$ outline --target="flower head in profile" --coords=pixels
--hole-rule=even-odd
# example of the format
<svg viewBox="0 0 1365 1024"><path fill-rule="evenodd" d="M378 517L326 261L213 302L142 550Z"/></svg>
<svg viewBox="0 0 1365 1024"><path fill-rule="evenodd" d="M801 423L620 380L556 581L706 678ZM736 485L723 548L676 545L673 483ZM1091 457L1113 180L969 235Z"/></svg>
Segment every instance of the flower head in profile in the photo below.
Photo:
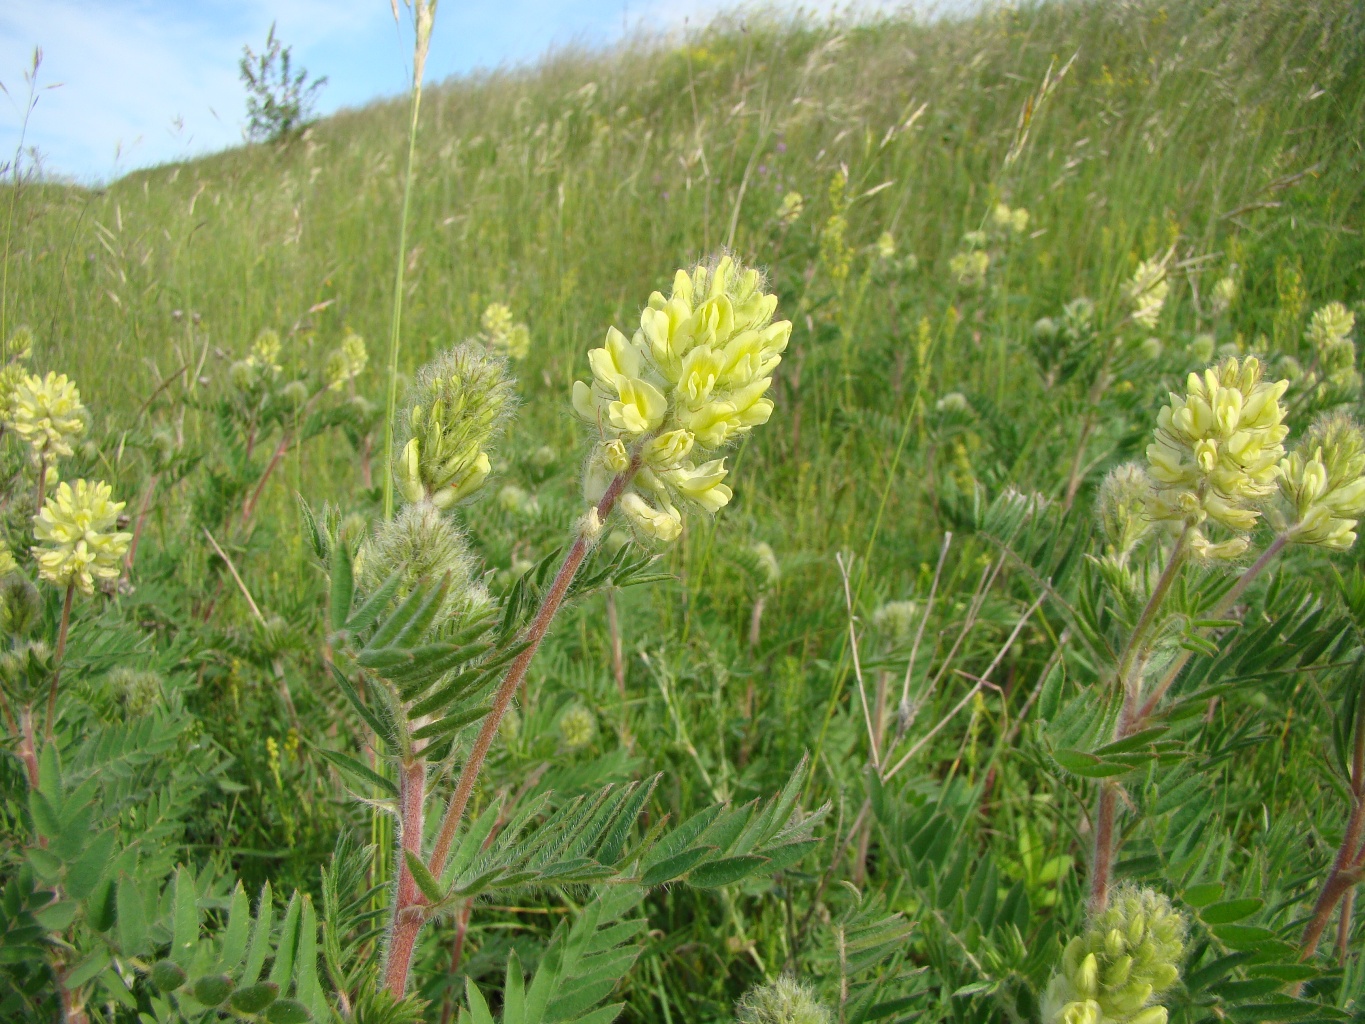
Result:
<svg viewBox="0 0 1365 1024"><path fill-rule="evenodd" d="M8 425L30 445L36 461L49 466L59 457L72 455L72 442L85 431L85 410L76 385L63 374L49 372L44 376L26 375L17 384L12 393Z"/></svg>
<svg viewBox="0 0 1365 1024"><path fill-rule="evenodd" d="M1170 403L1160 411L1154 440L1146 449L1149 471L1157 487L1150 507L1154 518L1189 527L1192 550L1210 558L1234 557L1247 547L1243 535L1254 527L1260 515L1256 505L1275 491L1287 428L1282 423L1284 411L1280 401L1287 387L1287 381L1267 382L1258 359L1249 357L1243 361L1230 357L1202 374L1190 373L1185 395L1170 394ZM1211 544L1201 530L1207 519L1218 523L1239 536L1222 544Z"/></svg>
<svg viewBox="0 0 1365 1024"><path fill-rule="evenodd" d="M327 389L334 391L338 391L364 371L368 361L368 355L364 339L352 331L348 331L338 348L329 355L326 366Z"/></svg>
<svg viewBox="0 0 1365 1024"><path fill-rule="evenodd" d="M279 362L281 351L281 343L278 333L269 327L259 332L250 352L244 361L250 367L263 375L273 376L278 374L282 368Z"/></svg>
<svg viewBox="0 0 1365 1024"><path fill-rule="evenodd" d="M486 308L481 317L484 338L491 347L514 360L524 359L529 352L530 342L529 329L525 323L516 322L510 307L501 303L493 303Z"/></svg>
<svg viewBox="0 0 1365 1024"><path fill-rule="evenodd" d="M1140 263L1132 278L1124 286L1124 296L1131 307L1131 316L1133 321L1149 329L1155 328L1169 293L1166 260L1162 258L1152 258Z"/></svg>
<svg viewBox="0 0 1365 1024"><path fill-rule="evenodd" d="M75 586L84 593L92 594L95 580L117 579L121 570L121 561L131 541L131 534L117 530L117 519L125 503L112 501L111 487L107 483L78 480L73 484L61 483L34 520L34 533L38 543L33 550L39 569L39 576L60 586Z"/></svg>
<svg viewBox="0 0 1365 1024"><path fill-rule="evenodd" d="M1072 938L1063 951L1062 962L1045 991L1042 1003L1043 1024L1166 1024L1168 1012L1157 1000L1179 980L1179 964L1184 952L1186 922L1165 896L1148 889L1124 887L1115 892L1107 909L1091 919L1083 934Z"/></svg>
<svg viewBox="0 0 1365 1024"><path fill-rule="evenodd" d="M1281 463L1280 491L1293 512L1289 535L1293 542L1343 550L1350 548L1356 540L1355 526L1365 513L1365 439L1359 426L1348 415L1338 414L1320 418L1310 429L1293 451Z"/></svg>
<svg viewBox="0 0 1365 1024"><path fill-rule="evenodd" d="M506 369L506 361L476 344L466 343L453 348L423 368L406 398L405 436L400 437L394 473L400 492L410 502L428 500L439 508L446 509L477 491L492 470L488 452L514 405L513 382Z"/></svg>
<svg viewBox="0 0 1365 1024"><path fill-rule="evenodd" d="M621 508L640 533L669 542L681 533L681 507L714 513L731 500L723 457L706 457L769 420L774 403L766 396L791 332L791 322L773 320L777 298L764 292L762 276L726 257L676 273L670 296L653 292L632 337L609 328L604 347L589 351L592 381L573 384L573 407L580 417L596 426L601 436L585 475L585 496L594 503L601 499L613 477L623 473L634 477L630 488L621 498Z"/></svg>

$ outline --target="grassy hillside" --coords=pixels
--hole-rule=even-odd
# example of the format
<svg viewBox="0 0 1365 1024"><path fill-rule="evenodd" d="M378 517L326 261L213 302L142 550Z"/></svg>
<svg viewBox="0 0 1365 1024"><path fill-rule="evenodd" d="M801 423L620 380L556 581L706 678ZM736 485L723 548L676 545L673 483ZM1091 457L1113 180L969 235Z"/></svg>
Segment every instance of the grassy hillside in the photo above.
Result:
<svg viewBox="0 0 1365 1024"><path fill-rule="evenodd" d="M664 770L655 815L772 792L810 750L806 807L832 802L821 848L780 879L710 891L670 889L650 898L648 949L618 993L632 1020L721 1021L747 986L791 966L839 1000L843 943L877 898L915 923L879 993L890 1019L1033 1019L1059 945L1083 920L1093 789L1050 759L1048 679L1082 701L1105 669L1069 616L1094 594L1060 594L1064 572L983 510L1011 491L1044 496L1086 562L1096 490L1113 466L1142 457L1165 396L1216 356L1259 354L1274 375L1316 382L1309 316L1334 299L1365 316L1365 14L1348 0L1029 4L957 20L820 24L761 13L720 20L676 47L647 42L602 54L561 53L530 69L446 82L424 96L410 227L400 368L407 376L447 346L478 333L488 304L505 302L530 331L529 353L514 365L522 409L495 457L491 493L463 513L496 592L557 547L582 507L578 481L591 430L572 416L568 393L610 324L629 332L650 292L722 247L764 270L794 331L774 387L775 415L730 454L735 501L714 520L696 516L658 564L672 578L612 596L624 650L618 690L605 600L592 596L566 613L536 667L495 778L510 787L544 761L578 787ZM132 174L97 192L35 182L0 192L10 216L1 336L29 324L36 367L71 374L96 421L68 476L98 472L148 517L130 592L76 621L137 621L179 696L220 751L233 796L207 795L183 848L193 861L312 888L339 826L387 842L384 820L341 796L334 773L309 744L348 744L352 727L319 659L323 591L293 495L373 518L384 459L371 411L281 449L277 471L224 428L219 397L262 328L278 331L285 375L320 367L349 330L367 338L371 358L356 395L381 403L408 110L398 101L332 116L288 146L253 146ZM1355 654L1324 643L1325 668L1213 697L1180 742L1200 754L1201 860L1168 850L1173 782L1152 766L1128 790L1157 809L1129 818L1124 874L1179 892L1203 880L1266 902L1265 927L1296 936L1342 834L1343 790L1320 758L1342 720L1333 681ZM867 698L889 716L903 679L919 695L912 761L887 784L907 817L869 826ZM460 969L497 989L506 950L559 915L573 891L476 916ZM1358 554L1294 548L1265 598L1306 579L1322 620L1347 613ZM433 1019L462 980L446 972L455 925L427 929L418 963ZM1150 258L1165 259L1171 292L1151 327L1126 319L1132 275ZM972 866L945 887L925 824L971 839ZM1295 437L1317 408L1358 406L1358 379L1342 393L1290 387ZM1358 952L1311 992L1349 1013L1363 986ZM989 863L991 912L961 924L953 895ZM569 705L590 710L596 732L587 747L565 746L555 726ZM1199 1021L1240 996L1191 991L1174 1013ZM1068 336L1067 303L1093 299L1087 329ZM1214 565L1189 586L1226 587L1231 567ZM99 667L100 646L73 630L73 649ZM1200 933L1202 965L1234 949ZM25 527L16 504L8 528L16 551ZM259 477L260 511L237 515ZM233 557L237 585L204 533ZM855 664L846 602L858 615Z"/></svg>

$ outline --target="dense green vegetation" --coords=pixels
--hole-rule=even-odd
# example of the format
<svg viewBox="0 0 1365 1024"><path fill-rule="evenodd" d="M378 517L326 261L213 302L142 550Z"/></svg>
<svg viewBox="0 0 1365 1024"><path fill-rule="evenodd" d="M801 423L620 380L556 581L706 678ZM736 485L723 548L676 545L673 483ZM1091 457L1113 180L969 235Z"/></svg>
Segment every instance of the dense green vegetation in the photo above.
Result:
<svg viewBox="0 0 1365 1024"><path fill-rule="evenodd" d="M403 260L402 381L464 339L510 352L518 408L495 445L483 490L442 519L465 528L490 610L399 629L455 585L380 547L387 350L411 108L399 101L335 115L286 144L251 146L86 189L13 175L0 194L6 228L0 332L11 392L21 368L69 375L89 413L69 452L38 462L13 410L0 445L1 531L18 565L0 581L5 747L0 757L0 1017L176 1021L210 1006L219 974L246 1018L257 972L283 986L276 1011L365 1020L484 1018L480 993L505 1021L572 1020L608 1002L628 1021L822 1020L817 999L840 1021L1348 1020L1365 1015L1364 926L1352 912L1365 814L1365 576L1349 525L1365 457L1345 420L1362 402L1350 313L1365 314L1365 14L1348 0L1173 3L1051 3L949 20L822 25L759 15L720 20L679 45L644 42L425 90ZM723 248L761 269L792 332L771 390L773 417L729 446L729 507L685 517L679 539L661 544L614 515L502 721L465 821L469 857L451 879L413 879L428 903L450 883L448 912L418 933L406 1005L378 996L391 883L404 867L388 808L414 722L377 713L420 640L438 689L467 664L471 696L436 706L426 852L497 683L584 514L583 469L599 430L573 414L569 395L610 324L631 336L651 293ZM90 595L37 574L34 513L59 480L108 481L135 538ZM1243 433L1161 420L1180 472L1147 457L1160 410L1218 385ZM556 988L546 1013L516 1017L522 967ZM695 834L673 829L725 803L742 810ZM579 826L555 858L537 860L535 841ZM751 992L788 972L810 987ZM397 597L376 563L408 572ZM1252 419L1273 405L1289 430Z"/></svg>

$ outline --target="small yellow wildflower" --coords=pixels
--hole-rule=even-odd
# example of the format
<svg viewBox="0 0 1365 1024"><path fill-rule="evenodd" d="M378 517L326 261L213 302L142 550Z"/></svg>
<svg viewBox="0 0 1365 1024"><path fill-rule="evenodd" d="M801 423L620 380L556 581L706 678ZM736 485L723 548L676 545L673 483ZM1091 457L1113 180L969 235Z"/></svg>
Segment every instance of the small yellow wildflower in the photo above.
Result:
<svg viewBox="0 0 1365 1024"><path fill-rule="evenodd" d="M979 249L958 253L949 260L950 271L959 285L966 287L972 287L980 284L984 279L990 264L990 257L988 253Z"/></svg>
<svg viewBox="0 0 1365 1024"><path fill-rule="evenodd" d="M1216 282L1212 291L1211 302L1212 311L1215 316L1222 315L1228 311L1236 300L1239 291L1239 287L1236 279L1230 276L1225 276Z"/></svg>
<svg viewBox="0 0 1365 1024"><path fill-rule="evenodd" d="M364 339L352 331L348 331L339 347L331 353L327 361L326 374L328 390L339 391L350 381L355 379L367 367L368 355Z"/></svg>
<svg viewBox="0 0 1365 1024"><path fill-rule="evenodd" d="M74 485L62 483L48 499L34 521L35 537L40 543L32 550L38 563L40 577L61 586L74 585L84 593L92 594L95 579L117 579L121 570L121 561L131 541L131 534L117 530L117 518L125 503L111 500L111 488L105 482L77 480Z"/></svg>
<svg viewBox="0 0 1365 1024"><path fill-rule="evenodd" d="M72 455L71 442L85 431L85 411L78 389L65 375L48 372L45 376L27 375L16 386L12 395L8 425L31 446L36 462L51 466L59 457Z"/></svg>
<svg viewBox="0 0 1365 1024"><path fill-rule="evenodd" d="M530 342L529 329L525 323L515 322L511 308L501 303L493 303L486 308L481 319L485 339L489 345L515 360L524 359L529 352Z"/></svg>
<svg viewBox="0 0 1365 1024"><path fill-rule="evenodd" d="M247 366L264 374L272 376L278 374L282 368L279 363L281 344L278 332L266 327L258 335L249 354L245 360Z"/></svg>
<svg viewBox="0 0 1365 1024"><path fill-rule="evenodd" d="M1132 307L1131 315L1134 322L1151 329L1156 326L1169 293L1165 259L1150 259L1140 263L1134 275L1124 287L1124 295Z"/></svg>
<svg viewBox="0 0 1365 1024"><path fill-rule="evenodd" d="M789 226L801 217L804 209L804 200L802 195L795 191L790 191L784 196L777 212L777 219L784 227Z"/></svg>
<svg viewBox="0 0 1365 1024"><path fill-rule="evenodd" d="M1154 517L1193 528L1192 548L1219 557L1226 548L1210 547L1198 528L1209 518L1238 533L1248 532L1261 515L1252 505L1274 492L1287 429L1281 422L1285 411L1279 401L1288 386L1288 381L1264 382L1260 363L1253 356L1240 363L1234 356L1200 374L1190 373L1185 396L1170 394L1170 403L1160 411L1154 439L1145 452L1157 488L1151 508Z"/></svg>
<svg viewBox="0 0 1365 1024"><path fill-rule="evenodd" d="M9 546L6 542L0 539L0 576L6 576L16 571L17 565Z"/></svg>
<svg viewBox="0 0 1365 1024"><path fill-rule="evenodd" d="M896 254L896 242L893 234L889 231L885 231L879 237L876 243L876 249L878 257L883 260L891 260Z"/></svg>

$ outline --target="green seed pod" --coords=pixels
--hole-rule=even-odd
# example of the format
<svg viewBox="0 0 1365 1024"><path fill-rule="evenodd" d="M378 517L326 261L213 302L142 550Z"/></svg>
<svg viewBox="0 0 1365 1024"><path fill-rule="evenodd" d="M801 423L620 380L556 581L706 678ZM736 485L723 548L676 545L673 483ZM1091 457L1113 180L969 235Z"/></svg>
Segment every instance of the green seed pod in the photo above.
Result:
<svg viewBox="0 0 1365 1024"><path fill-rule="evenodd" d="M197 979L192 987L193 996L200 1003L207 1007L216 1007L226 1000L234 987L232 979L223 974L205 976Z"/></svg>
<svg viewBox="0 0 1365 1024"><path fill-rule="evenodd" d="M276 1001L279 991L279 985L273 982L265 981L238 990L229 997L229 1004L235 1011L245 1014L260 1013Z"/></svg>
<svg viewBox="0 0 1365 1024"><path fill-rule="evenodd" d="M153 985L162 993L169 993L179 989L186 981L186 971L173 961L163 959L154 964L150 973L150 979Z"/></svg>

